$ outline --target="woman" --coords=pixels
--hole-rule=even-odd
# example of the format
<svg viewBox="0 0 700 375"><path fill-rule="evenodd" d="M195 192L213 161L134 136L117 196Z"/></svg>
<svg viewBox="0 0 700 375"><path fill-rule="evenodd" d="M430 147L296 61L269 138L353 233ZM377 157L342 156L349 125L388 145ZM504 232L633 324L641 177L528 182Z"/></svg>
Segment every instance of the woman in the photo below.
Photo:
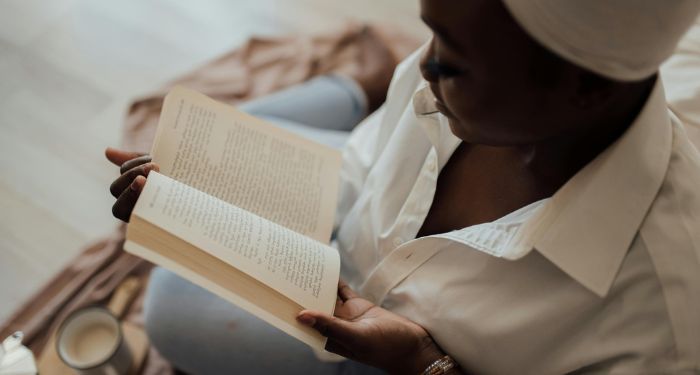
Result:
<svg viewBox="0 0 700 375"><path fill-rule="evenodd" d="M334 364L316 361L309 351L252 322L251 332L224 332L227 320L206 321L227 314L239 323L252 321L226 305L226 313L199 310L167 314L179 305L169 301L176 294L190 293L181 301L191 301L204 293L160 270L153 278L146 322L157 347L173 362L192 372L367 373L373 371L358 362L393 373L553 373L576 372L662 373L700 370L700 216L700 158L667 108L657 70L699 11L697 1L658 2L523 0L422 0L422 17L435 34L431 42L398 66L384 106L354 131L345 147L337 235L343 269L334 318L311 310L302 312L297 319L329 337L327 349L356 361ZM118 217L127 218L149 170L148 159L110 149L107 156L122 167L123 175L114 183L121 194L114 207ZM187 331L188 319L199 319L209 338L193 332L164 333L170 328Z"/></svg>

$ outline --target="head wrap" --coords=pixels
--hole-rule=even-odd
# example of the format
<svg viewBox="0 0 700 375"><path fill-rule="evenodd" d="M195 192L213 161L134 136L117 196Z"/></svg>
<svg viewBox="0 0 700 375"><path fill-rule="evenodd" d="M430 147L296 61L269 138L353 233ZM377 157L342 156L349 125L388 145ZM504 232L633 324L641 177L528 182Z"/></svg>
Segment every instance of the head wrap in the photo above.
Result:
<svg viewBox="0 0 700 375"><path fill-rule="evenodd" d="M517 21L535 40L572 63L609 78L624 81L634 81L647 78L656 73L662 62L672 55L678 42L696 18L700 9L700 0L502 0Z"/></svg>

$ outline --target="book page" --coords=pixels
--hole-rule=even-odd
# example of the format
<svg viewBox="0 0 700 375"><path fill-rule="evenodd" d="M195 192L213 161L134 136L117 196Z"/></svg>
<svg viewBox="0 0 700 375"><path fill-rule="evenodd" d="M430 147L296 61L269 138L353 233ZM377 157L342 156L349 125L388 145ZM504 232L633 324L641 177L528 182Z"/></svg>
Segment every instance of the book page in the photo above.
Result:
<svg viewBox="0 0 700 375"><path fill-rule="evenodd" d="M151 223L176 236L260 281L305 308L314 309L332 314L335 304L340 266L339 255L335 249L279 225L156 172L151 172L132 215Z"/></svg>
<svg viewBox="0 0 700 375"><path fill-rule="evenodd" d="M153 263L163 267L223 298L314 348L324 350L326 339L315 330L296 322L296 317L303 308L281 294L233 267L159 228L134 216L137 225L130 225L128 235L130 239L125 242L124 249Z"/></svg>
<svg viewBox="0 0 700 375"><path fill-rule="evenodd" d="M196 92L177 86L166 97L152 151L153 160L160 166L160 172L172 178L267 219L324 243L329 243L336 206L341 158L339 151L316 143L262 121Z"/></svg>

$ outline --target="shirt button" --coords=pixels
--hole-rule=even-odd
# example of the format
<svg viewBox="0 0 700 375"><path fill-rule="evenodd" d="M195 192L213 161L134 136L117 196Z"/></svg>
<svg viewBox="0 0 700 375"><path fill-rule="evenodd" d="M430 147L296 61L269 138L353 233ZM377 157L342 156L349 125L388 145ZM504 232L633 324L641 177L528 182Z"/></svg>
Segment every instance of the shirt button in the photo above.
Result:
<svg viewBox="0 0 700 375"><path fill-rule="evenodd" d="M393 244L396 248L397 247L403 244L403 240L399 237L395 237L393 240Z"/></svg>

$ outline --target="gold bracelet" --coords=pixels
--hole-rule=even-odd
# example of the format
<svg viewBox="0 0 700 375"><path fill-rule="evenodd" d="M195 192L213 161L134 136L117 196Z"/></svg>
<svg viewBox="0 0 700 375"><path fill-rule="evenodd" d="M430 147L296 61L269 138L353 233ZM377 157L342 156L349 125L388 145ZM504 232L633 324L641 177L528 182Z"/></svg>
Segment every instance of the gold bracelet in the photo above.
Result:
<svg viewBox="0 0 700 375"><path fill-rule="evenodd" d="M428 366L420 375L439 375L446 374L450 370L457 367L457 366L453 359L447 355L437 360Z"/></svg>

